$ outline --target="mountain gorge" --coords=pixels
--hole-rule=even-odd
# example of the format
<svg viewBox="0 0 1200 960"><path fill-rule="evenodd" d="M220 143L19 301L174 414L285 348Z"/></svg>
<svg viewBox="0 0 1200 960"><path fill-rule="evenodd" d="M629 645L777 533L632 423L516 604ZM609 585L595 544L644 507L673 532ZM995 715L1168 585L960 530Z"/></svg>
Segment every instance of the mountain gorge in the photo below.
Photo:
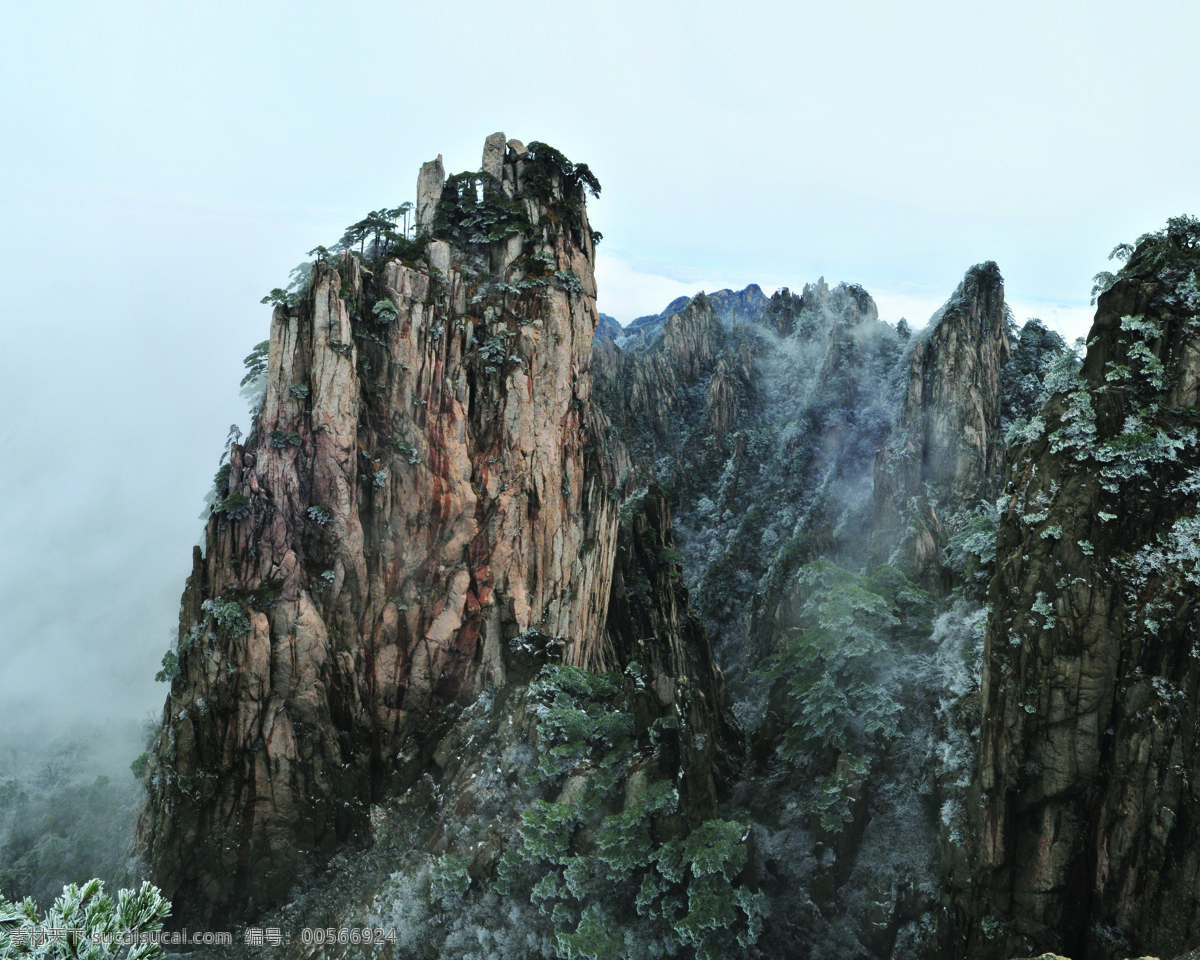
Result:
<svg viewBox="0 0 1200 960"><path fill-rule="evenodd" d="M550 147L490 136L478 170L447 176L441 157L421 167L410 232L405 208L372 214L332 248L317 247L293 288L273 290L270 336L247 360L249 388L261 391L247 437L230 436L161 677L170 687L160 726L139 772L147 788L136 837L151 879L173 903L172 923L217 928L243 922L291 931L287 955L407 958L1011 958L1058 950L1078 960L1179 955L1200 941L1195 622L1200 378L1200 223L1183 217L1121 252L1126 266L1106 276L1084 357L1035 319L1017 327L995 262L974 265L923 329L883 321L869 292L854 283L699 293L624 326L596 311L595 232L585 202L601 188L593 172ZM326 928L383 930L380 943L327 944Z"/></svg>

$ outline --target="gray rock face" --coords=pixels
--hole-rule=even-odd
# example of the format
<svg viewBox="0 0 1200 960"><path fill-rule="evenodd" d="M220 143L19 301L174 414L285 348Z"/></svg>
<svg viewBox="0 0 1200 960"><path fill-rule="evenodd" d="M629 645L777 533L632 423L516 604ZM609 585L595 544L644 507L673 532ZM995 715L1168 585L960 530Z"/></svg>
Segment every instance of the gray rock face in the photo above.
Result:
<svg viewBox="0 0 1200 960"><path fill-rule="evenodd" d="M483 149L481 169L484 173L492 175L498 182L501 178L506 148L506 141L503 132L497 132L487 138Z"/></svg>
<svg viewBox="0 0 1200 960"><path fill-rule="evenodd" d="M1007 475L1008 504L1000 529L983 663L980 781L983 802L974 828L976 865L965 898L970 916L1004 920L1016 934L1082 960L1109 960L1141 952L1171 957L1200 942L1200 658L1200 617L1197 612L1200 451L1194 437L1200 316L1200 298L1189 294L1187 277L1164 275L1134 255L1127 275L1100 298L1081 378L1073 389L1054 395L1043 410L1044 434L1013 452ZM980 939L970 942L969 957L999 957L998 944Z"/></svg>
<svg viewBox="0 0 1200 960"><path fill-rule="evenodd" d="M427 233L431 228L438 201L441 195L446 176L441 154L435 160L423 163L418 177L415 221L417 233Z"/></svg>
<svg viewBox="0 0 1200 960"><path fill-rule="evenodd" d="M903 408L893 437L878 456L875 471L875 526L878 559L901 564L929 586L938 587L942 578L938 556L946 538L945 523L951 510L973 505L993 492L1003 464L1003 444L1000 428L1000 369L1011 353L1006 332L1003 280L995 262L973 266L935 320L932 330L915 344ZM907 527L912 532L903 538L896 534Z"/></svg>

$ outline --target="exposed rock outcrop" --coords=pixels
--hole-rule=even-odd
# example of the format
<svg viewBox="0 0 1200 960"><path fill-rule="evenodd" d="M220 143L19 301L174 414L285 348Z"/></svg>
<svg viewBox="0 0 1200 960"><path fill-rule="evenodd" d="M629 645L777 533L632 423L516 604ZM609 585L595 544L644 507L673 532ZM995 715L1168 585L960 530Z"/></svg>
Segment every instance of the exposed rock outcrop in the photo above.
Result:
<svg viewBox="0 0 1200 960"><path fill-rule="evenodd" d="M1181 244L1169 232L1142 243L1113 287L1101 296L1080 380L1051 399L1007 472L1008 503L999 534L984 659L980 782L982 805L975 827L977 865L965 894L969 957L1009 956L1019 941L1049 947L1081 960L1110 960L1142 951L1171 957L1200 941L1200 716L1200 618L1197 611L1200 469L1195 385L1200 374L1200 298L1195 289L1195 242ZM981 917L992 917L992 941L977 935Z"/></svg>
<svg viewBox="0 0 1200 960"><path fill-rule="evenodd" d="M378 261L372 271L351 253L316 265L301 304L277 307L272 322L265 402L246 443L233 448L226 492L206 531L204 552L197 550L181 609L179 663L151 764L148 801L139 836L158 883L173 898L178 920L229 919L281 895L311 858L365 831L368 804L416 777L433 751L441 706L471 700L483 686L504 681L509 639L528 630L563 638L563 661L596 670L616 664L605 631L617 541L619 452L606 447L607 424L591 403L591 350L597 322L592 243L580 183L553 162L539 167L538 190L528 189L529 151L509 144L499 175L528 214L500 239L455 239L456 212L477 213L473 191L444 190L441 158L423 167L418 185L417 231L434 234L422 262ZM491 137L484 162L494 165L498 137Z"/></svg>
<svg viewBox="0 0 1200 960"><path fill-rule="evenodd" d="M437 158L422 165L419 175L416 190L415 221L418 234L427 233L432 227L433 218L442 190L445 179L445 171L441 154Z"/></svg>
<svg viewBox="0 0 1200 960"><path fill-rule="evenodd" d="M1009 354L1003 281L997 264L989 262L971 268L953 295L914 346L903 407L891 439L878 456L875 467L874 552L877 558L898 564L928 585L944 589L947 584L939 553L946 543L948 515L994 493L1003 467L1000 398L1000 371Z"/></svg>
<svg viewBox="0 0 1200 960"><path fill-rule="evenodd" d="M682 559L674 548L667 502L660 488L653 486L625 506L618 541L612 596L608 612L609 642L625 666L636 661L646 682L638 707L647 715L638 724L647 727L654 718L677 708L688 736L679 738L679 766L685 775L680 786L681 804L694 826L715 812L718 797L727 793L738 774L742 749L742 733L722 707L726 700L723 678L715 663L704 626L688 606L688 592L682 581Z"/></svg>
<svg viewBox="0 0 1200 960"><path fill-rule="evenodd" d="M612 339L600 339L596 345L595 367L598 395L610 418L627 428L622 432L635 453L650 459L643 424L652 428L655 445L665 451L676 449L684 439L679 428L681 415L694 401L690 391L694 384L712 373L730 338L730 334L706 296L702 292L654 328L649 345L622 350Z"/></svg>

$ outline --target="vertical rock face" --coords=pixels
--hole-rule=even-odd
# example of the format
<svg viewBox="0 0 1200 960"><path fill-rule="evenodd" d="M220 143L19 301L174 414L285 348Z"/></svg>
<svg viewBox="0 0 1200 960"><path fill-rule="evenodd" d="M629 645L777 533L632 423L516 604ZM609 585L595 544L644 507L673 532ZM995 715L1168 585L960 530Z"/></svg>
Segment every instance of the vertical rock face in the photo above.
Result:
<svg viewBox="0 0 1200 960"><path fill-rule="evenodd" d="M637 354L622 351L612 339L602 338L596 346L597 391L604 396L603 403L613 419L651 426L658 439L665 444L676 444L680 441L679 418L690 398L688 391L696 381L712 373L730 338L729 333L707 296L701 293L655 327L653 343Z"/></svg>
<svg viewBox="0 0 1200 960"><path fill-rule="evenodd" d="M434 215L442 190L445 179L445 171L440 153L437 158L422 165L419 176L416 190L415 221L418 234L431 230Z"/></svg>
<svg viewBox="0 0 1200 960"><path fill-rule="evenodd" d="M653 718L677 706L688 735L680 740L681 804L695 826L714 812L719 795L729 789L738 774L743 736L725 710L724 679L715 664L705 628L688 606L688 592L682 581L681 559L674 548L668 505L661 489L652 484L645 493L626 505L617 544L617 555L608 620L609 641L623 666L637 661L646 680L640 708Z"/></svg>
<svg viewBox="0 0 1200 960"><path fill-rule="evenodd" d="M615 659L604 639L616 545L615 457L604 452L605 421L591 406L591 349L597 322L592 243L580 185L560 169L542 169L538 190L527 189L528 153L520 144L503 155L500 177L526 213L507 231L463 239L455 218L476 200L443 187L441 159L423 167L418 185L417 229L436 232L425 260L377 262L373 272L351 253L315 265L306 296L297 307L277 307L272 322L266 399L245 445L233 446L227 496L208 523L204 553L197 549L181 609L179 663L154 753L140 841L180 920L202 920L248 912L285 892L308 859L363 831L369 804L421 769L441 705L466 699L504 678L509 639L528 630L565 638L565 662L600 669ZM502 136L489 138L485 162L494 164Z"/></svg>
<svg viewBox="0 0 1200 960"><path fill-rule="evenodd" d="M1052 397L1036 422L1042 433L1017 452L1007 474L1008 506L1000 528L984 659L980 784L984 800L976 831L979 864L970 896L974 918L989 916L1042 949L1058 949L1078 960L1141 955L1175 956L1200 941L1200 623L1196 604L1200 573L1200 453L1197 442L1197 379L1200 374L1200 298L1195 285L1196 248L1160 235L1139 247L1113 288L1101 296L1081 377L1073 387ZM969 956L1000 956L1013 940L972 941ZM1162 264L1183 258L1183 269L1164 269Z"/></svg>
<svg viewBox="0 0 1200 960"><path fill-rule="evenodd" d="M938 555L944 543L944 524L949 510L970 506L993 492L1003 464L1003 443L1000 431L1000 369L1009 356L1003 281L997 264L989 262L971 268L949 301L935 317L929 333L915 344L903 407L893 437L877 458L875 473L875 512L876 550L882 560L897 541L902 545L889 559L901 563L930 584L939 580ZM907 525L912 532L900 535Z"/></svg>

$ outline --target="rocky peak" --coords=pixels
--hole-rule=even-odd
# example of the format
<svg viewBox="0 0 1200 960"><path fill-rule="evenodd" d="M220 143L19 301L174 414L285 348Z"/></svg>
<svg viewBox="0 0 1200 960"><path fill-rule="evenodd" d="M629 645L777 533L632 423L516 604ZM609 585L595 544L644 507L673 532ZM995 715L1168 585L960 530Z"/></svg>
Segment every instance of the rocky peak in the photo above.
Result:
<svg viewBox="0 0 1200 960"><path fill-rule="evenodd" d="M1196 286L1200 227L1185 218L1142 242L1099 301L1081 374L1051 397L1012 456L1006 477L1007 507L1000 525L984 656L980 781L984 804L975 827L977 865L967 898L974 916L1002 920L1011 936L1001 944L971 942L969 956L992 956L1021 938L1083 960L1111 960L1140 952L1173 957L1200 940L1200 820L1197 697L1200 693L1196 610L1198 509L1197 378L1200 374L1200 298Z"/></svg>
<svg viewBox="0 0 1200 960"><path fill-rule="evenodd" d="M751 284L740 291L734 291L730 289L723 289L707 295L718 317L730 324L752 322L758 321L770 302L758 284Z"/></svg>
<svg viewBox="0 0 1200 960"><path fill-rule="evenodd" d="M729 790L737 776L742 749L742 733L724 709L725 695L723 678L715 663L705 628L688 604L689 595L682 579L682 561L675 548L668 505L663 491L654 484L623 508L608 621L609 641L623 665L637 662L648 682L639 709L647 714L639 723L678 708L687 728L701 735L681 740L679 766L684 771L683 804L694 823L713 814L718 798Z"/></svg>
<svg viewBox="0 0 1200 960"><path fill-rule="evenodd" d="M1006 328L1007 315L1002 277L996 264L989 261L969 269L950 300L932 317L929 330L915 338L904 401L892 439L878 457L875 470L875 526L880 553L892 549L892 559L900 561L930 583L939 580L939 554L946 537L945 522L954 511L972 507L982 498L993 494L1003 463L1000 399L1000 371L1010 354ZM907 526L913 529L896 551L897 532Z"/></svg>
<svg viewBox="0 0 1200 960"><path fill-rule="evenodd" d="M418 234L426 233L432 228L433 216L440 198L445 178L445 171L441 154L435 160L427 162L422 165L418 178L416 190L415 221Z"/></svg>
<svg viewBox="0 0 1200 960"><path fill-rule="evenodd" d="M628 327L623 332L624 349L615 342L603 338L596 343L595 362L598 394L602 396L609 415L619 422L648 419L660 440L678 442L676 416L689 401L688 388L711 373L730 336L707 296L701 292L658 325L648 343L636 334L646 332L647 324L631 335Z"/></svg>
<svg viewBox="0 0 1200 960"><path fill-rule="evenodd" d="M446 180L440 158L421 167L416 218L426 253L412 262L388 257L369 265L351 252L317 262L301 302L277 307L272 318L265 402L244 445L233 445L226 488L195 556L180 615L179 664L153 755L140 843L181 920L228 918L254 909L285 892L302 866L365 831L369 804L420 774L443 706L472 699L483 686L504 681L510 639L530 629L563 639L563 662L602 669L613 656L604 639L617 533L616 456L607 454L605 421L591 406L591 349L597 322L592 243L582 194L592 175L545 146L507 143L499 171L506 197L467 189L468 174ZM488 138L484 162L495 168L501 134Z"/></svg>

